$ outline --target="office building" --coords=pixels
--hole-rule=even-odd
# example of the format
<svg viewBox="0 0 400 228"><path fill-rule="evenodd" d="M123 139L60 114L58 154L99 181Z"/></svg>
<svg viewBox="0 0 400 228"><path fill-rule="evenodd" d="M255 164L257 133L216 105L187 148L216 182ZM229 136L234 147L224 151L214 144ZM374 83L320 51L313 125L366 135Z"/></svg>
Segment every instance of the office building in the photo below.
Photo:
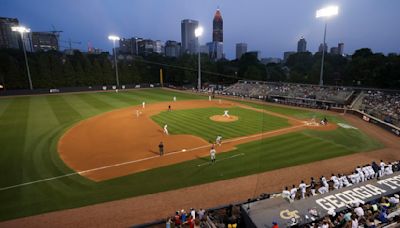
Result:
<svg viewBox="0 0 400 228"><path fill-rule="evenodd" d="M305 37L300 37L302 38L298 41L297 46L297 52L306 52L307 50L306 45L307 47L307 43L305 39L303 38Z"/></svg>
<svg viewBox="0 0 400 228"><path fill-rule="evenodd" d="M176 41L168 40L165 44L165 56L170 57L179 57L181 52L181 43L180 43Z"/></svg>
<svg viewBox="0 0 400 228"><path fill-rule="evenodd" d="M296 53L297 52L291 51L286 51L288 52L284 52L284 62L286 62L290 56Z"/></svg>
<svg viewBox="0 0 400 228"><path fill-rule="evenodd" d="M323 49L326 49L324 50L326 54L328 50L328 46L325 42L325 45L322 43L319 45L318 52L323 52Z"/></svg>
<svg viewBox="0 0 400 228"><path fill-rule="evenodd" d="M198 45L197 39L195 36L195 30L198 26L199 25L198 21L189 19L186 19L181 21L181 44L182 46L181 51L184 53L193 54L197 53Z"/></svg>
<svg viewBox="0 0 400 228"><path fill-rule="evenodd" d="M243 54L247 52L247 44L245 43L237 43L236 46L236 59L240 59Z"/></svg>
<svg viewBox="0 0 400 228"><path fill-rule="evenodd" d="M119 53L123 54L127 54L138 55L139 51L139 41L140 43L143 39L142 38L134 37L132 38L124 38L120 39L119 44Z"/></svg>
<svg viewBox="0 0 400 228"><path fill-rule="evenodd" d="M32 32L31 35L32 48L34 52L47 51L58 51L59 49L58 39L56 34L49 32Z"/></svg>
<svg viewBox="0 0 400 228"><path fill-rule="evenodd" d="M161 55L164 55L164 43L162 41L158 40L154 41L153 42L153 52Z"/></svg>
<svg viewBox="0 0 400 228"><path fill-rule="evenodd" d="M338 50L339 48L338 53L338 54L343 56L344 54L344 43L339 43L338 46Z"/></svg>
<svg viewBox="0 0 400 228"><path fill-rule="evenodd" d="M17 49L21 46L19 45L20 41L20 34L17 32L13 32L11 28L15 26L19 26L19 22L18 19L14 18L10 18L0 17L0 48L12 48Z"/></svg>
<svg viewBox="0 0 400 228"><path fill-rule="evenodd" d="M131 39L127 38L121 38L119 41L119 53L122 54L133 54L132 41Z"/></svg>
<svg viewBox="0 0 400 228"><path fill-rule="evenodd" d="M213 33L212 37L213 37L212 41L215 42L223 42L223 21L220 10L218 8L214 16L213 21Z"/></svg>
<svg viewBox="0 0 400 228"><path fill-rule="evenodd" d="M211 59L215 60L219 60L219 59L223 58L223 44L222 42L218 42L214 41L215 42L211 42L207 43L208 51Z"/></svg>
<svg viewBox="0 0 400 228"><path fill-rule="evenodd" d="M337 55L339 54L339 48L337 47L331 47L330 52L330 54Z"/></svg>
<svg viewBox="0 0 400 228"><path fill-rule="evenodd" d="M144 39L138 43L138 54L141 55L145 55L145 56L150 54L154 52L154 41L149 39Z"/></svg>

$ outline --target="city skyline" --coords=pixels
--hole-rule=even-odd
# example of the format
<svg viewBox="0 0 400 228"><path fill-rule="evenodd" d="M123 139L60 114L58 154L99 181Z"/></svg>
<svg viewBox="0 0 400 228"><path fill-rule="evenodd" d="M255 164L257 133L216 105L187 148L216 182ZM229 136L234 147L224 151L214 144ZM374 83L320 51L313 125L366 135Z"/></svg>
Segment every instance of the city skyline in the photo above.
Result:
<svg viewBox="0 0 400 228"><path fill-rule="evenodd" d="M212 1L208 2L171 0L167 2L149 1L120 1L116 4L110 0L98 1L91 0L76 4L69 1L55 1L45 0L41 1L35 0L27 2L6 0L1 2L0 16L18 18L21 24L29 27L34 31L47 31L52 30L52 24L59 30L65 31L61 34L61 41L70 39L82 42L80 50L86 50L89 42L95 47L110 51L113 45L106 39L109 34L117 34L123 38L138 37L162 41L173 40L181 42L180 24L182 20L189 19L198 20L205 30L204 35L199 39L202 45L212 41L212 22L215 11L218 7L224 15L224 51L228 59L235 59L235 45L242 42L247 43L249 51L260 51L262 57L277 57L282 58L284 51L296 51L297 41L303 36L307 41L307 49L312 52L316 52L319 45L322 41L323 21L315 18L315 11L329 3L334 3L340 6L339 15L329 20L327 44L329 48L341 42L345 43L345 53L351 54L357 49L365 47L371 48L375 52L382 52L386 54L392 52L399 52L400 31L392 29L400 17L397 13L400 2L380 2L356 0L349 2L343 0L331 2L295 1L290 0L275 2L254 1L250 4L238 1ZM51 9L63 9L62 14Z"/></svg>

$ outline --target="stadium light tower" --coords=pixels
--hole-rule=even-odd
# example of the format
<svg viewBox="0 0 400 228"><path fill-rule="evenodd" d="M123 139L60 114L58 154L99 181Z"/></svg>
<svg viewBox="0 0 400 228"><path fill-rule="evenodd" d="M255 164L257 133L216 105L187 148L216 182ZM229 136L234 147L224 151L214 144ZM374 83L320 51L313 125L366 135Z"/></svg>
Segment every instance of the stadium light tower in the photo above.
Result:
<svg viewBox="0 0 400 228"><path fill-rule="evenodd" d="M118 69L116 53L115 42L120 40L120 37L114 35L110 35L109 37L108 35L108 39L113 41L113 46L114 58L114 62L116 73L116 78L117 88L119 88L119 84Z"/></svg>
<svg viewBox="0 0 400 228"><path fill-rule="evenodd" d="M198 48L198 90L200 93L201 89L201 69L200 52L200 44L199 37L202 36L203 32L203 28L199 26L195 30L195 37L197 38Z"/></svg>
<svg viewBox="0 0 400 228"><path fill-rule="evenodd" d="M339 10L338 6L328 6L330 7L323 8L316 11L316 18L321 18L321 17L325 19L325 24L324 35L323 44L322 57L320 75L320 86L323 86L323 75L324 59L326 43L326 38L327 22L327 18L337 15Z"/></svg>
<svg viewBox="0 0 400 228"><path fill-rule="evenodd" d="M23 49L25 60L27 72L30 89L31 90L33 90L33 86L31 78L30 72L27 55L26 52L25 44L24 39L24 33L29 33L30 31L30 29L22 26L14 26L16 27L11 27L12 31L17 32L19 32L21 36L21 38Z"/></svg>

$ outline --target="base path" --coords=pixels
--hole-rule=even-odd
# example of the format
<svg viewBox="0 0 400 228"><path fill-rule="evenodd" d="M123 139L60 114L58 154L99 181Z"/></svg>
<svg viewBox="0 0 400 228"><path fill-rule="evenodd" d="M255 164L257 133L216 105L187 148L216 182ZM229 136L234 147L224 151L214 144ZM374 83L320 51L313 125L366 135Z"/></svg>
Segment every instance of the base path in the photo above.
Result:
<svg viewBox="0 0 400 228"><path fill-rule="evenodd" d="M161 127L153 121L150 117L168 109L170 102L164 102L151 105L147 105L144 109L138 106L118 110L99 115L80 122L67 131L59 141L58 148L60 156L68 166L85 177L95 181L101 181L151 169L190 160L209 155L210 143L196 136L190 135L166 135ZM218 149L218 153L234 150L237 145L267 137L279 135L310 128L324 130L333 130L336 126L331 124L327 126L312 125L287 117L293 126L273 131L226 140ZM230 108L238 106L260 112L264 111L228 101L219 102L202 100L195 101L187 101L173 102L173 110L211 107ZM159 156L158 146L161 140L165 146L164 156ZM285 118L286 117L275 113L267 113L273 115ZM228 118L224 117L220 118L224 120Z"/></svg>

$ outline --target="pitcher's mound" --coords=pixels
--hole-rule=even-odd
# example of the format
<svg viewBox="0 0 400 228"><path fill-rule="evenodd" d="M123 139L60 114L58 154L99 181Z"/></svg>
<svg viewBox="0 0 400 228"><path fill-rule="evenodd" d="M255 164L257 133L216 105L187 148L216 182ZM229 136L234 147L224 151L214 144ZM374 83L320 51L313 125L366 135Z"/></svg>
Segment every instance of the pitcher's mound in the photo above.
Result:
<svg viewBox="0 0 400 228"><path fill-rule="evenodd" d="M233 115L229 115L229 117L228 117L221 115L213 115L215 116L211 116L210 119L214 121L221 122L233 122L238 120L239 119L238 117Z"/></svg>

